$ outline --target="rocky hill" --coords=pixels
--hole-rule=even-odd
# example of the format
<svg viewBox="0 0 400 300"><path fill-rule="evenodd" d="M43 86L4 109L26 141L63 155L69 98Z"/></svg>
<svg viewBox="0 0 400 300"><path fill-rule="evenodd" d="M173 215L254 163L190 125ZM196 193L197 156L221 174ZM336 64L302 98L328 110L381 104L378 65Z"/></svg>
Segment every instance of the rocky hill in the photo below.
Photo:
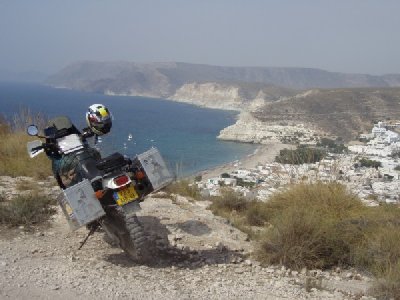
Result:
<svg viewBox="0 0 400 300"><path fill-rule="evenodd" d="M347 140L354 138L361 132L365 132L370 130L374 121L390 119L400 119L400 88L361 88L359 89L336 89L314 90L278 101L267 104L253 113L253 116L260 121L270 124L279 124L284 125L290 123L303 123L309 128L335 136L339 136Z"/></svg>
<svg viewBox="0 0 400 300"><path fill-rule="evenodd" d="M183 102L205 107L222 109L243 110L251 109L253 110L263 106L267 103L275 101L279 99L283 96L293 96L297 94L297 90L288 89L271 85L252 83L225 83L209 82L207 83L187 83L177 89L174 95L170 96L169 99L180 102Z"/></svg>

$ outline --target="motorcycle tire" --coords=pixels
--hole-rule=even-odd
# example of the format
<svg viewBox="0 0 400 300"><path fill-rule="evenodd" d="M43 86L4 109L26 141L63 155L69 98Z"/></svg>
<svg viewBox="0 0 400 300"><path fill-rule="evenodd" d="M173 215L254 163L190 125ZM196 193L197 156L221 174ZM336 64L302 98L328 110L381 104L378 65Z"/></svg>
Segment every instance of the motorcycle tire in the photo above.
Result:
<svg viewBox="0 0 400 300"><path fill-rule="evenodd" d="M148 262L150 258L148 253L147 244L147 239L142 225L136 215L125 216L120 209L113 209L107 212L106 217L102 222L102 226L110 239L112 241L125 251L131 259L137 262Z"/></svg>
<svg viewBox="0 0 400 300"><path fill-rule="evenodd" d="M138 261L144 262L148 262L150 258L149 255L149 249L147 246L148 242L147 237L145 234L143 226L138 219L136 215L131 215L126 218L126 227L129 233L129 238L128 236L129 241L125 241L127 246L125 250L131 257L132 255L136 256Z"/></svg>

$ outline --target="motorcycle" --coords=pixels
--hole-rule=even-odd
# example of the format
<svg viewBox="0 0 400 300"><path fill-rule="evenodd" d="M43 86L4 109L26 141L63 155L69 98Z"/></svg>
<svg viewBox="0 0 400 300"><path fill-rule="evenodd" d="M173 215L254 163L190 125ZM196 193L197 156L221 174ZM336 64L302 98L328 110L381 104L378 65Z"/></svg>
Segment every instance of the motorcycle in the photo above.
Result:
<svg viewBox="0 0 400 300"><path fill-rule="evenodd" d="M62 190L58 198L59 203L71 229L75 230L83 226L88 227L89 233L78 249L84 245L89 237L99 228L103 229L109 242L120 247L135 261L148 261L149 257L148 241L142 225L135 214L141 209L140 204L149 193L159 190L169 184L173 179L157 149L153 148L131 159L117 152L106 157L102 158L99 152L88 144L87 139L93 135L85 128L81 134L72 123L68 117L62 116L51 120L41 136L36 125L30 125L27 129L28 134L43 139L27 143L29 157L34 157L43 152L51 159L53 174L59 186Z"/></svg>

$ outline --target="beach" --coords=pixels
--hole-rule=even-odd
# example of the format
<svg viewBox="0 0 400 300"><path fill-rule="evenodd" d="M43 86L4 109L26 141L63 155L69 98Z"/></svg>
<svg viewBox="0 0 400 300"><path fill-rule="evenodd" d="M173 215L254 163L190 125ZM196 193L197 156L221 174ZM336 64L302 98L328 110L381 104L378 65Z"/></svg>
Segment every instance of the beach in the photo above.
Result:
<svg viewBox="0 0 400 300"><path fill-rule="evenodd" d="M249 169L254 168L258 165L273 162L275 158L279 153L280 149L289 148L293 147L290 145L279 143L272 143L270 144L262 144L255 150L253 154L250 154L238 160L221 165L214 168L202 171L196 174L196 176L201 176L202 180L220 176L223 173L230 173L238 169Z"/></svg>

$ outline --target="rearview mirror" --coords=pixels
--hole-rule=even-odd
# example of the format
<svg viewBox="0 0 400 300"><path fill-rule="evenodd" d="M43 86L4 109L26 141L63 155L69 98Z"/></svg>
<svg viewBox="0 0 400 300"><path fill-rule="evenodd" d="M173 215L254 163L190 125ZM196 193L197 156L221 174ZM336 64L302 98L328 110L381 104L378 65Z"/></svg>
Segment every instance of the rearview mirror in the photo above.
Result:
<svg viewBox="0 0 400 300"><path fill-rule="evenodd" d="M27 131L28 135L33 136L37 136L38 134L38 129L36 125L30 125L29 127L28 125Z"/></svg>

